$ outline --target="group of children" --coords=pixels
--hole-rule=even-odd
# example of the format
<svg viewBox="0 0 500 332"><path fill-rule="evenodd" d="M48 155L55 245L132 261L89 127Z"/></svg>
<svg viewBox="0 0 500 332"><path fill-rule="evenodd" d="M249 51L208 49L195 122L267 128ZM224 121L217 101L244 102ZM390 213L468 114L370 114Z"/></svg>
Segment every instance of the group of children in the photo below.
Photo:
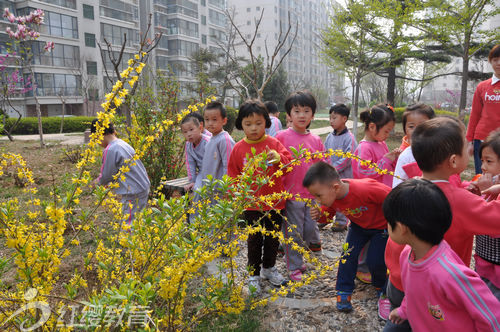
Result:
<svg viewBox="0 0 500 332"><path fill-rule="evenodd" d="M282 230L285 238L293 238L294 242L311 251L321 250L321 240L317 221L325 214L335 216L334 231L342 231L348 228L346 239L349 253L339 265L336 285L338 310L348 312L353 309L351 301L361 251L365 253L362 264L367 266L371 282L377 291L379 316L387 320L384 331L428 331L457 328L461 330L500 331L500 229L498 222L500 214L500 201L495 199L500 190L493 182L494 175L500 174L500 131L492 133L481 146L484 176L471 184L460 181L460 174L467 167L469 159L464 125L456 118L436 117L431 107L421 104L409 106L403 115L404 138L400 147L389 152L386 142L395 125L395 114L389 105L377 105L360 113L360 118L364 125L364 138L358 143L346 126L350 110L344 105L335 105L330 110L330 121L333 131L324 142L308 130L316 111L316 101L310 92L300 91L290 95L284 104L290 127L281 131L276 104L249 100L240 106L235 126L246 135L237 144L223 128L227 120L224 106L218 102L207 104L203 116L191 112L180 124L186 140L186 163L190 185L186 188L198 191L210 177L218 180L225 174L237 178L252 154L267 153L267 174L271 175L292 160L292 150L306 149L311 153L340 149L358 156L360 160L336 156L324 160L314 159L303 162L281 177L276 178L274 185L264 185L253 193L257 196L288 191L294 198L269 205L256 206L245 211L243 217L249 225L259 223L268 231ZM287 242L284 247L288 279L275 267L279 243L276 237L256 233L248 237L249 290L259 294L262 279L278 287L291 281L300 281L307 268L301 253ZM470 267L474 237L476 235L475 272ZM312 200L313 204L305 204L304 198Z"/></svg>

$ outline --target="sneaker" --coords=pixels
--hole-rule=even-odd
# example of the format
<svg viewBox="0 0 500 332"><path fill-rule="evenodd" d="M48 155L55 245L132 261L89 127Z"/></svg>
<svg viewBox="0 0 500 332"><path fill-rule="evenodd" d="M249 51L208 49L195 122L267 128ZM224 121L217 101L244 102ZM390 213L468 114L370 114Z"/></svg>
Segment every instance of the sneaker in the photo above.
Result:
<svg viewBox="0 0 500 332"><path fill-rule="evenodd" d="M312 243L310 244L309 245L309 249L313 252L318 252L322 250L321 243Z"/></svg>
<svg viewBox="0 0 500 332"><path fill-rule="evenodd" d="M351 312L353 308L352 309L351 298L351 294L344 292L337 292L337 301L336 306L338 311L345 312Z"/></svg>
<svg viewBox="0 0 500 332"><path fill-rule="evenodd" d="M331 230L334 232L343 232L347 230L347 225L334 224L336 225L332 226Z"/></svg>
<svg viewBox="0 0 500 332"><path fill-rule="evenodd" d="M357 271L356 274L356 278L357 278L362 282L367 284L371 284L372 282L372 278L370 273L368 272Z"/></svg>
<svg viewBox="0 0 500 332"><path fill-rule="evenodd" d="M300 269L299 269L292 271L290 274L290 280L295 281L301 281L302 279L303 271Z"/></svg>
<svg viewBox="0 0 500 332"><path fill-rule="evenodd" d="M391 310L391 305L389 300L387 296L383 294L379 296L378 303L378 316L382 319L386 321L388 320Z"/></svg>
<svg viewBox="0 0 500 332"><path fill-rule="evenodd" d="M248 279L248 285L249 293L251 296L255 296L260 294L261 292L260 281L260 277L258 276L250 276Z"/></svg>
<svg viewBox="0 0 500 332"><path fill-rule="evenodd" d="M288 281L281 275L275 266L274 267L268 268L262 268L260 274L262 279L265 280L269 280L269 281L273 286L277 287L284 286L286 285Z"/></svg>

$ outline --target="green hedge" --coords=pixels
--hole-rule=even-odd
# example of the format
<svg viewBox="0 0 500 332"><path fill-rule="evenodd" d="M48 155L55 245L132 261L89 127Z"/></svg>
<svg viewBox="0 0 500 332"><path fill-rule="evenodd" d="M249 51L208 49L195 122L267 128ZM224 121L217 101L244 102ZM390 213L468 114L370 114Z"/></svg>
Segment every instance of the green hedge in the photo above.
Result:
<svg viewBox="0 0 500 332"><path fill-rule="evenodd" d="M231 134L234 129L235 125L235 121L237 117L238 113L238 111L234 108L229 106L225 106L226 110L227 122L225 126L224 125L224 130Z"/></svg>
<svg viewBox="0 0 500 332"><path fill-rule="evenodd" d="M70 132L84 132L88 128L90 128L90 124L94 117L64 117L64 123L63 132L67 133ZM12 134L17 135L21 135L38 134L38 119L35 117L23 117ZM42 122L43 132L47 134L60 132L61 118L59 117L42 117ZM17 118L8 118L6 121L6 128L9 128L16 122Z"/></svg>
<svg viewBox="0 0 500 332"><path fill-rule="evenodd" d="M404 107L398 107L394 109L396 120L396 122L401 123L403 114L406 108ZM436 109L435 112L437 116L447 116L458 117L458 116L457 112L453 112L449 111ZM464 120L466 125L467 124L469 119L469 115L466 115Z"/></svg>

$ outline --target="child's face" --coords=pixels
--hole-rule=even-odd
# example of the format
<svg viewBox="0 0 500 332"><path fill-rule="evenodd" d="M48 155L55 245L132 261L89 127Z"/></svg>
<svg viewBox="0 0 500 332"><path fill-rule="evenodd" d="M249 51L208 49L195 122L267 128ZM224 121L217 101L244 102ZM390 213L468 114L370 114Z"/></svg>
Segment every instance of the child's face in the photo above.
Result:
<svg viewBox="0 0 500 332"><path fill-rule="evenodd" d="M305 132L310 123L314 119L314 115L311 108L307 106L293 106L290 113L290 116L292 124L292 128L298 132Z"/></svg>
<svg viewBox="0 0 500 332"><path fill-rule="evenodd" d="M344 128L347 121L347 117L339 114L333 113L331 113L330 116L330 124L333 129L337 131Z"/></svg>
<svg viewBox="0 0 500 332"><path fill-rule="evenodd" d="M215 108L213 109L206 109L204 113L205 126L208 131L215 135L219 134L223 129L223 127L227 122L227 118L223 118L219 109Z"/></svg>
<svg viewBox="0 0 500 332"><path fill-rule="evenodd" d="M260 114L252 113L250 116L243 118L242 123L243 130L247 138L254 141L258 140L265 135L266 123L264 116Z"/></svg>
<svg viewBox="0 0 500 332"><path fill-rule="evenodd" d="M331 206L335 200L337 195L337 190L338 192L340 183L332 182L327 184L318 182L314 182L312 185L307 188L309 192L313 195L317 203L324 206Z"/></svg>
<svg viewBox="0 0 500 332"><path fill-rule="evenodd" d="M389 136L395 125L394 121L391 121L380 128L379 127L378 133L375 123L370 123L368 130L370 133L373 140L378 142L385 141Z"/></svg>
<svg viewBox="0 0 500 332"><path fill-rule="evenodd" d="M482 163L481 168L483 172L484 173L488 173L494 176L498 174L500 174L500 160L498 156L493 150L490 146L487 146L482 149L481 158Z"/></svg>
<svg viewBox="0 0 500 332"><path fill-rule="evenodd" d="M465 133L464 132L462 133L464 142L463 147L461 155L456 155L455 164L456 162L456 169L455 169L458 174L465 170L467 167L469 162L468 143L465 137Z"/></svg>
<svg viewBox="0 0 500 332"><path fill-rule="evenodd" d="M500 57L495 57L491 59L490 63L494 72L497 77L500 77Z"/></svg>
<svg viewBox="0 0 500 332"><path fill-rule="evenodd" d="M201 124L197 125L194 121L189 121L181 125L181 129L182 133L187 141L193 144L197 144L201 140L202 134L203 129Z"/></svg>
<svg viewBox="0 0 500 332"><path fill-rule="evenodd" d="M287 128L293 127L292 126L292 122L290 117L287 113L286 115L286 122Z"/></svg>
<svg viewBox="0 0 500 332"><path fill-rule="evenodd" d="M415 111L407 115L407 121L404 129L407 136L411 143L411 136L416 127L420 124L430 119L426 116L418 112L415 112Z"/></svg>

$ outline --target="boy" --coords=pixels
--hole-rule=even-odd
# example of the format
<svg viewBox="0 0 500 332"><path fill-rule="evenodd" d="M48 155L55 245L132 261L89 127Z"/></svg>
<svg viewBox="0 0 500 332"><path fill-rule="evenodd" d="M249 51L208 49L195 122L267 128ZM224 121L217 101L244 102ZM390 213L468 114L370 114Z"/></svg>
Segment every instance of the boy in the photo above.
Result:
<svg viewBox="0 0 500 332"><path fill-rule="evenodd" d="M270 136L275 137L278 132L282 130L282 125L280 119L279 121L279 117L280 111L279 113L278 107L276 103L272 101L268 101L266 102L265 103L266 109L268 110L269 116L271 120L271 126L268 128L266 128L266 134Z"/></svg>
<svg viewBox="0 0 500 332"><path fill-rule="evenodd" d="M211 138L203 133L203 124L199 122L198 113L191 113L186 115L181 122L181 130L186 140L185 149L187 173L190 183L183 188L187 191L192 189L195 190L201 187L202 179L200 175L205 149L205 147Z"/></svg>
<svg viewBox="0 0 500 332"><path fill-rule="evenodd" d="M453 218L452 225L443 237L466 265L470 267L474 235L484 235L497 236L499 228L500 204L498 200L487 202L483 198L464 189L450 184L448 180L451 175L459 174L467 167L469 159L468 148L465 136L465 127L458 119L445 117L438 117L421 123L412 134L411 145L412 151L419 167L423 173L422 177L435 183L443 192L447 198L451 207Z"/></svg>
<svg viewBox="0 0 500 332"><path fill-rule="evenodd" d="M303 180L303 184L315 198L317 202L326 208L344 213L351 221L346 240L349 246L350 253L345 258L345 263L339 264L336 287L337 293L337 310L349 313L352 309L351 296L355 286L354 282L358 263L358 257L365 244L370 241L367 254L367 264L372 276L372 283L376 288L379 299L379 317L381 308L380 308L386 280L386 266L384 260L384 253L387 240L387 223L382 212L382 203L391 189L387 186L375 180L367 178L361 179L341 179L338 173L334 167L324 162L318 162L309 168Z"/></svg>
<svg viewBox="0 0 500 332"><path fill-rule="evenodd" d="M346 123L349 117L350 111L348 107L343 104L338 104L331 107L329 111L330 117L330 123L334 131L328 135L324 143L326 150L340 150L353 153L356 149L357 145L356 139L346 126ZM341 179L353 177L352 170L352 164L350 159L333 155L331 158L331 163L337 170ZM334 231L345 231L348 220L346 216L339 212L335 215L335 226L331 229Z"/></svg>
<svg viewBox="0 0 500 332"><path fill-rule="evenodd" d="M292 124L291 128L279 132L276 137L290 152L292 148L299 150L300 148L305 149L312 153L324 151L324 146L319 136L313 134L307 129L314 118L316 107L316 101L311 93L303 91L292 93L285 102L285 108L287 113L290 117ZM318 225L311 217L311 213L310 209L305 202L293 199L286 200L286 217L283 227L284 236L287 238L291 235L295 243L302 245L307 245L311 251L321 251L321 246ZM302 180L308 168L314 161L305 162L304 159L301 164L293 167L292 171L286 174L283 180L286 191L293 195L298 195L302 198L313 199L306 188L302 186ZM287 266L292 281L298 281L302 280L302 274L306 268L304 264L302 254L292 249L290 244L285 247L285 254ZM291 234L288 234L288 223L295 226Z"/></svg>
<svg viewBox="0 0 500 332"><path fill-rule="evenodd" d="M113 176L118 173L120 168L125 165L129 167L130 170L124 174L125 179L123 182L119 176L116 180L120 186L114 190L116 194L121 195L123 214L128 216L127 223L131 227L136 213L141 211L147 204L150 186L150 182L145 168L140 160L132 161L136 151L128 144L117 137L112 122L108 127L104 129L103 138L100 144L105 149L103 152L101 172L96 181L101 185L106 185L113 181ZM96 133L98 119L94 119L91 124L91 133Z"/></svg>
<svg viewBox="0 0 500 332"><path fill-rule="evenodd" d="M500 331L500 304L476 272L463 265L462 261L443 238L452 223L452 211L446 197L438 186L429 181L421 179L410 179L397 186L387 197L383 205L384 214L387 219L389 235L393 241L401 245L407 245L400 257L401 273L405 296L400 307L393 310L390 315L390 320L397 324L408 319L413 331Z"/></svg>
<svg viewBox="0 0 500 332"><path fill-rule="evenodd" d="M211 134L205 127L204 117L199 113L197 112L193 112L189 114L188 115L188 116L192 116L198 120L201 125L202 131L203 134L210 137L212 136L212 132Z"/></svg>
<svg viewBox="0 0 500 332"><path fill-rule="evenodd" d="M208 143L206 144L200 176L204 182L210 174L213 179L221 179L227 172L229 158L232 150L235 143L231 136L222 128L227 122L227 117L225 107L219 102L212 102L206 105L204 113L204 117L206 128L212 135Z"/></svg>

